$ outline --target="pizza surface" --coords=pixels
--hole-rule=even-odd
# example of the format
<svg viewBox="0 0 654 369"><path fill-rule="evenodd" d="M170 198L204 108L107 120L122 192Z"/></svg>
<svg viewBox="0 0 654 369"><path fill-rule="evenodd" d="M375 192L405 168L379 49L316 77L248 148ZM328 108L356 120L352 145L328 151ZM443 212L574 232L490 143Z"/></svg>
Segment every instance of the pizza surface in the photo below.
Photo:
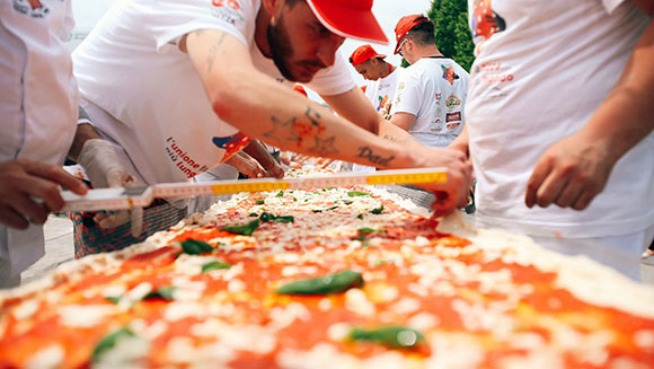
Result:
<svg viewBox="0 0 654 369"><path fill-rule="evenodd" d="M585 259L571 259L542 250L525 239L488 231L464 236L436 231L437 221L415 210L408 202L371 186L237 195L201 215L197 214L176 227L120 252L88 257L63 266L46 280L0 295L0 368L528 368L649 368L654 362L654 292Z"/></svg>

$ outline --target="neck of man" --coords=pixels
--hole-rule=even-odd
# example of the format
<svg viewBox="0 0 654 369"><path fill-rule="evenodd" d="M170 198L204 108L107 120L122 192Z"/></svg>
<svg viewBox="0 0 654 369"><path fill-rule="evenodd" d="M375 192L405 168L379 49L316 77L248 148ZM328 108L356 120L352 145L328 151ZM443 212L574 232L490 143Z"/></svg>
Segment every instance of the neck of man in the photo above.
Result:
<svg viewBox="0 0 654 369"><path fill-rule="evenodd" d="M381 72L380 74L381 78L385 78L391 74L395 69L396 67L389 63L385 62L381 63L380 64Z"/></svg>
<svg viewBox="0 0 654 369"><path fill-rule="evenodd" d="M267 31L269 26L271 22L271 15L267 12L262 4L257 14L255 25L255 34L254 36L255 42L258 48L265 57L271 59L272 55L268 41Z"/></svg>
<svg viewBox="0 0 654 369"><path fill-rule="evenodd" d="M422 47L417 50L416 51L416 60L419 60L424 58L439 57L443 57L443 55L436 46L437 45L431 45L423 47Z"/></svg>

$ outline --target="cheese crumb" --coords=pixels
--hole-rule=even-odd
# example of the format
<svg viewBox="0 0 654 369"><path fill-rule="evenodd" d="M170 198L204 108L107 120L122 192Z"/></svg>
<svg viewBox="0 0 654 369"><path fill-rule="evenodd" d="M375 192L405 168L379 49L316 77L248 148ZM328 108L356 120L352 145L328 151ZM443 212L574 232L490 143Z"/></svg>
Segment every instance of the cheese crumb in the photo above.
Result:
<svg viewBox="0 0 654 369"><path fill-rule="evenodd" d="M65 353L61 345L55 344L48 347L37 352L31 359L27 364L27 368L32 369L53 369L61 367L61 365L65 355Z"/></svg>

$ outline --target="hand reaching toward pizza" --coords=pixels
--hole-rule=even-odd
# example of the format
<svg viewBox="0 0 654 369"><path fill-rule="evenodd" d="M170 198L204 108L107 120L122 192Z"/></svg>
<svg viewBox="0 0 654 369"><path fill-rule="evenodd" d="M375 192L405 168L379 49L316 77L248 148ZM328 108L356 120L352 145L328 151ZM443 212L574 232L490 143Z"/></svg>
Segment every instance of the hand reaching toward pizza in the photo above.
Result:
<svg viewBox="0 0 654 369"><path fill-rule="evenodd" d="M80 152L78 161L85 171L94 188L119 187L134 187L140 184L132 174L130 173L120 164L113 146L110 142L102 139L90 139L85 142ZM115 228L131 220L132 224L131 232L134 237L139 236L142 232L142 209L135 209L131 211L105 212L98 212L93 219L100 228Z"/></svg>
<svg viewBox="0 0 654 369"><path fill-rule="evenodd" d="M266 170L262 167L260 163L248 154L242 151L240 151L228 159L225 163L230 165L237 169L239 173L243 174L249 178L261 178L267 176Z"/></svg>
<svg viewBox="0 0 654 369"><path fill-rule="evenodd" d="M266 172L266 177L279 178L283 178L285 174L285 172L281 164L276 161L273 161L271 165L269 167L265 168Z"/></svg>
<svg viewBox="0 0 654 369"><path fill-rule="evenodd" d="M436 198L431 207L436 217L446 215L456 209L466 206L468 199L468 193L472 183L472 167L471 163L466 156L461 151L449 149L438 149L419 146L415 148L415 151L426 160L422 167L442 167L447 169L447 182L440 184L424 184L418 185L426 190L433 192Z"/></svg>
<svg viewBox="0 0 654 369"><path fill-rule="evenodd" d="M563 208L570 207L576 210L584 210L590 203L605 187L615 161L610 155L611 151L600 142L586 140L578 133L562 140L553 145L540 157L530 178L527 185L525 201L528 208L537 205L544 207L555 204Z"/></svg>
<svg viewBox="0 0 654 369"><path fill-rule="evenodd" d="M27 228L30 222L37 224L43 224L46 220L49 212L60 210L64 204L60 191L60 186L65 187L77 194L82 195L86 193L87 188L80 180L72 176L59 166L23 159L19 159L5 162L0 164L0 222L10 227L21 229Z"/></svg>

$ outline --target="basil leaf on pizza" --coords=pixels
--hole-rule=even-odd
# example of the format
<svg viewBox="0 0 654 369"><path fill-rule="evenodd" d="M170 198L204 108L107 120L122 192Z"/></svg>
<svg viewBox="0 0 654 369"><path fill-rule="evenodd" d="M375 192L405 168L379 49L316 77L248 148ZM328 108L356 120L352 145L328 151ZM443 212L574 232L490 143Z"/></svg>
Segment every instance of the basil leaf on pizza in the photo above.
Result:
<svg viewBox="0 0 654 369"><path fill-rule="evenodd" d="M256 229L258 228L260 223L258 219L255 220L243 225L231 226L224 226L219 229L230 233L249 236L253 234Z"/></svg>
<svg viewBox="0 0 654 369"><path fill-rule="evenodd" d="M263 212L260 217L259 217L261 221L266 222L287 223L294 223L294 217L292 216L277 216L271 213L267 212Z"/></svg>
<svg viewBox="0 0 654 369"><path fill-rule="evenodd" d="M192 255L200 255L200 254L214 251L214 248L206 242L190 239L191 240L182 241L181 244L184 253Z"/></svg>
<svg viewBox="0 0 654 369"><path fill-rule="evenodd" d="M367 330L363 329L353 329L350 334L350 339L357 341L366 341L378 343L392 348L407 349L414 348L425 341L424 335L418 331L407 327L397 326L390 326L376 329Z"/></svg>
<svg viewBox="0 0 654 369"><path fill-rule="evenodd" d="M361 191L348 191L347 194L350 197L357 197L366 196L370 196L370 193Z"/></svg>
<svg viewBox="0 0 654 369"><path fill-rule="evenodd" d="M121 298L117 296L106 296L105 299L110 302L114 304L118 304L119 303Z"/></svg>
<svg viewBox="0 0 654 369"><path fill-rule="evenodd" d="M354 238L355 240L364 241L368 235L375 233L381 233L385 232L384 230L380 230L366 227L362 228L357 229L357 236Z"/></svg>
<svg viewBox="0 0 654 369"><path fill-rule="evenodd" d="M232 267L232 264L227 263L220 261L215 261L202 265L201 270L202 273L204 273L215 270L221 270L228 269Z"/></svg>
<svg viewBox="0 0 654 369"><path fill-rule="evenodd" d="M324 211L329 211L337 209L339 207L337 205L324 209L317 209L311 211L314 213L320 213Z"/></svg>
<svg viewBox="0 0 654 369"><path fill-rule="evenodd" d="M277 294L302 295L318 295L335 294L344 292L351 288L359 288L363 286L364 281L361 273L349 270L348 270L322 277L300 280L286 284L277 289Z"/></svg>
<svg viewBox="0 0 654 369"><path fill-rule="evenodd" d="M117 346L118 342L125 339L132 338L136 337L136 335L130 328L124 327L113 332L102 338L93 351L92 356L92 362L98 362L103 355Z"/></svg>
<svg viewBox="0 0 654 369"><path fill-rule="evenodd" d="M171 286L167 286L169 287L163 287L151 292L147 294L143 297L143 300L160 299L162 299L168 301L173 301L174 299L173 294L176 288Z"/></svg>

